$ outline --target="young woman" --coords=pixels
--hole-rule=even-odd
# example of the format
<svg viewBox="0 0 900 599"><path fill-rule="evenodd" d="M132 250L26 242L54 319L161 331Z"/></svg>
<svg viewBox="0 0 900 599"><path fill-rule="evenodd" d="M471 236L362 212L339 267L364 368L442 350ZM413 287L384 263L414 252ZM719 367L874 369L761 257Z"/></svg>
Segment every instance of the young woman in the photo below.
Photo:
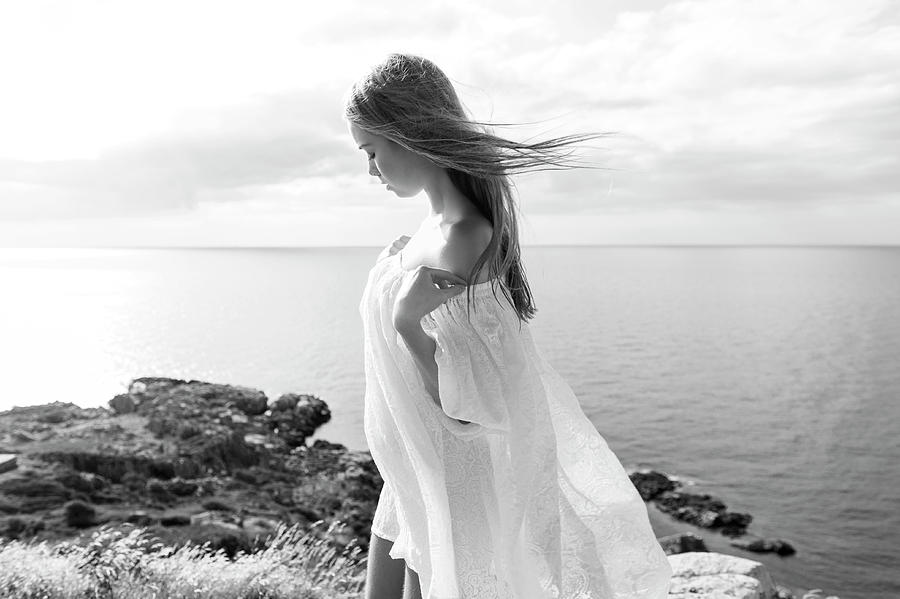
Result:
<svg viewBox="0 0 900 599"><path fill-rule="evenodd" d="M429 59L393 53L351 88L344 112L354 144L367 154L368 171L399 197L415 197L424 189L430 213L413 236L401 236L383 251L370 271L359 307L364 328L366 386L364 427L371 453L384 481L373 522L367 574L366 599L614 599L665 599L671 575L669 563L652 531L644 503L615 455L583 412L573 392L538 352L526 321L536 312L520 258L516 209L508 175L529 170L571 167L566 147L600 135L567 136L527 145L493 135L485 125L468 119L449 79Z"/></svg>

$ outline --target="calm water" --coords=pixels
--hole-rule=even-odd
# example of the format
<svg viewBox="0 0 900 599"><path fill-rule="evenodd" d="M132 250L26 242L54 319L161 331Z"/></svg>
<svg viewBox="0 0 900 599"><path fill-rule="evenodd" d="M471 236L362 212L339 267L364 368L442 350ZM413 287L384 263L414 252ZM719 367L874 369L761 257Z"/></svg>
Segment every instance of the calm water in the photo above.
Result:
<svg viewBox="0 0 900 599"><path fill-rule="evenodd" d="M531 329L544 355L572 385L584 409L626 467L651 466L694 482L697 491L719 495L731 509L753 514L752 533L789 539L799 552L791 558L743 553L712 532L676 523L671 529L698 531L711 548L764 561L777 580L797 587L818 587L843 599L900 597L900 353L900 248L523 248L524 262L539 311ZM355 249L180 250L0 250L0 371L3 383L0 409L57 400L100 406L138 376L174 376L256 387L275 397L284 392L314 393L329 402L335 418L317 436L366 450L362 419L364 384L361 328L357 308L367 273L381 248Z"/></svg>

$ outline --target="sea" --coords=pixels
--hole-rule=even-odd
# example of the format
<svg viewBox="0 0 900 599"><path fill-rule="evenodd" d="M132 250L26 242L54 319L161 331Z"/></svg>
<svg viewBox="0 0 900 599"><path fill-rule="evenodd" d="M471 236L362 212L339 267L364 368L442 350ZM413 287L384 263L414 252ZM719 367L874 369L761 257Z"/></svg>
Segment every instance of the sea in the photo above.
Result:
<svg viewBox="0 0 900 599"><path fill-rule="evenodd" d="M762 561L778 583L850 599L895 599L900 596L900 247L592 246L522 247L522 260L538 312L529 325L542 354L573 388L584 411L626 468L654 468L681 480L686 490L718 496L730 510L752 514L748 533L787 540L798 552L791 557L745 552L717 532L673 520L647 504L657 534L689 531L702 536L709 549ZM368 273L382 248L0 249L0 409L67 400L84 407L104 405L137 377L160 376L233 384L263 390L272 400L284 393L312 393L329 403L333 418L314 435L359 450L368 449L363 429L364 365L359 304Z"/></svg>

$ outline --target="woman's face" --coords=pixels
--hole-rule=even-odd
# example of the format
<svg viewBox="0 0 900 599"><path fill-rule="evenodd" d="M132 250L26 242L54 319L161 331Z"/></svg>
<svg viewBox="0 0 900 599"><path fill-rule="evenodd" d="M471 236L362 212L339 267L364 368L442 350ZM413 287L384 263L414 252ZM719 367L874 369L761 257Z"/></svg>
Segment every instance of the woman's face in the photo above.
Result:
<svg viewBox="0 0 900 599"><path fill-rule="evenodd" d="M351 122L349 126L350 133L357 145L367 155L369 175L378 177L387 188L401 197L411 197L416 195L425 187L431 163L425 159L394 142L382 136L370 133Z"/></svg>

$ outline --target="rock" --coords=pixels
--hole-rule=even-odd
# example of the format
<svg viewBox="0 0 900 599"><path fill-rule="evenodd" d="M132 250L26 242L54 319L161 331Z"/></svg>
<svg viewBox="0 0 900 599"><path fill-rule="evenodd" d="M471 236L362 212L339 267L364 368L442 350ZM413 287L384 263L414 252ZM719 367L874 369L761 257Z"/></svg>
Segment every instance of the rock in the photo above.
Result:
<svg viewBox="0 0 900 599"><path fill-rule="evenodd" d="M628 474L630 478L644 501L650 500L664 492L673 490L677 488L678 483L668 478L665 474L652 470L642 470Z"/></svg>
<svg viewBox="0 0 900 599"><path fill-rule="evenodd" d="M752 516L746 513L728 512L723 512L715 522L714 526L720 527L722 534L730 536L739 536L744 534L748 526L752 520Z"/></svg>
<svg viewBox="0 0 900 599"><path fill-rule="evenodd" d="M134 397L130 394L119 394L112 398L108 403L114 412L119 415L133 413L136 409L136 403Z"/></svg>
<svg viewBox="0 0 900 599"><path fill-rule="evenodd" d="M161 392L164 392L176 386L188 383L184 380L165 377L140 377L133 379L129 385L128 393L142 398L154 396Z"/></svg>
<svg viewBox="0 0 900 599"><path fill-rule="evenodd" d="M774 548L774 552L779 555L784 556L790 555L794 555L796 552L795 548L789 542L779 539L770 540Z"/></svg>
<svg viewBox="0 0 900 599"><path fill-rule="evenodd" d="M99 513L101 504L116 504L103 515L109 520L151 527L179 541L194 533L195 524L161 527L156 510L164 506L172 513L190 514L202 502L208 525L224 547L240 547L249 533L262 537L276 521L294 522L307 529L319 521L345 520L351 523L350 533L360 537L362 549L367 547L372 516L383 483L369 452L348 451L343 445L319 439L308 448L305 441L332 416L326 403L313 395L285 394L272 404L279 407L274 422L263 394L253 389L176 379L150 377L132 380L127 393L110 400L109 407L83 410L72 404L59 403L0 412L0 437L6 445L21 431L22 445L9 452L18 451L18 470L0 475L0 518L16 517L57 523L66 502L77 501ZM73 537L71 527L53 525L41 536L53 541Z"/></svg>
<svg viewBox="0 0 900 599"><path fill-rule="evenodd" d="M74 500L67 503L64 507L66 522L68 526L78 528L85 528L95 525L96 512L95 508L91 505L78 500Z"/></svg>
<svg viewBox="0 0 900 599"><path fill-rule="evenodd" d="M47 404L24 406L16 406L9 410L0 412L0 418L19 422L55 424L74 419L92 419L106 416L109 412L103 408L81 408L74 403L55 401ZM42 427L34 427L38 429Z"/></svg>
<svg viewBox="0 0 900 599"><path fill-rule="evenodd" d="M0 500L0 513L5 514L17 514L21 512L19 506L1 499Z"/></svg>
<svg viewBox="0 0 900 599"><path fill-rule="evenodd" d="M232 506L219 500L215 499L209 499L211 500L204 501L201 505L205 510L231 512L235 511Z"/></svg>
<svg viewBox="0 0 900 599"><path fill-rule="evenodd" d="M167 503L174 501L175 497L169 490L164 482L155 479L147 480L146 486L146 490L149 496L155 500Z"/></svg>
<svg viewBox="0 0 900 599"><path fill-rule="evenodd" d="M204 435L195 437L180 444L179 451L184 455L189 455L192 460L211 471L222 473L228 473L237 468L259 464L259 453L245 442L244 435L237 431L225 429L217 431L204 431Z"/></svg>
<svg viewBox="0 0 900 599"><path fill-rule="evenodd" d="M95 451L81 451L69 449L54 451L36 451L33 455L41 460L63 464L76 471L97 474L114 483L121 483L126 473L138 472L146 476L155 476L159 478L172 478L175 473L171 461L154 459L139 455L129 454L102 453Z"/></svg>
<svg viewBox="0 0 900 599"><path fill-rule="evenodd" d="M272 403L270 408L272 412L279 411L292 411L296 406L300 397L298 394L284 394Z"/></svg>
<svg viewBox="0 0 900 599"><path fill-rule="evenodd" d="M22 443L33 442L37 440L36 437L20 429L15 429L11 434L11 440L16 443Z"/></svg>
<svg viewBox="0 0 900 599"><path fill-rule="evenodd" d="M138 411L149 413L160 407L182 403L186 410L199 403L205 408L234 406L248 415L259 415L266 411L268 402L265 394L258 390L243 386L211 383L202 381L176 379L156 377L144 377L132 380L128 393L138 397Z"/></svg>
<svg viewBox="0 0 900 599"><path fill-rule="evenodd" d="M10 536L14 538L18 538L18 534L22 532L26 529L27 525L26 521L18 517L10 517L12 518L7 518L3 530L4 535Z"/></svg>
<svg viewBox="0 0 900 599"><path fill-rule="evenodd" d="M250 421L246 415L237 413L232 413L230 416L232 425L247 425Z"/></svg>
<svg viewBox="0 0 900 599"><path fill-rule="evenodd" d="M794 592L789 588L776 582L776 590L775 599L796 599ZM829 598L832 599L839 599L834 597Z"/></svg>
<svg viewBox="0 0 900 599"><path fill-rule="evenodd" d="M269 417L269 425L274 432L286 442L289 447L296 447L305 445L307 437L312 436L317 428L331 419L330 410L325 402L313 395L301 394L296 396L296 403L293 409L272 411Z"/></svg>
<svg viewBox="0 0 900 599"><path fill-rule="evenodd" d="M675 554L691 552L706 552L708 551L702 538L689 532L685 532L667 536L661 537L658 540L665 552L670 555Z"/></svg>
<svg viewBox="0 0 900 599"><path fill-rule="evenodd" d="M108 484L104 478L98 475L91 473L85 473L71 471L63 473L56 479L63 485L71 489L85 493L92 493L97 490L105 488Z"/></svg>
<svg viewBox="0 0 900 599"><path fill-rule="evenodd" d="M330 442L326 440L322 439L316 439L311 447L317 449L342 450L342 451L347 449L345 445L337 443Z"/></svg>
<svg viewBox="0 0 900 599"><path fill-rule="evenodd" d="M238 532L243 532L240 516L236 514L227 514L206 512L202 512L197 514L193 514L190 518L191 525L214 525Z"/></svg>
<svg viewBox="0 0 900 599"><path fill-rule="evenodd" d="M176 418L168 417L162 414L154 414L149 417L147 428L155 435L160 438L168 436L176 436L181 437L181 428L184 424ZM188 434L183 438L188 438L192 435Z"/></svg>
<svg viewBox="0 0 900 599"><path fill-rule="evenodd" d="M191 496L195 494L199 487L196 483L177 479L171 481L167 484L169 491L175 495L180 496Z"/></svg>
<svg viewBox="0 0 900 599"><path fill-rule="evenodd" d="M89 495L91 501L96 504L117 504L125 502L128 498L126 496L119 494L115 491L110 491L108 492L94 492Z"/></svg>
<svg viewBox="0 0 900 599"><path fill-rule="evenodd" d="M144 395L146 391L147 385L144 378L139 378L137 379L133 379L129 386L128 393L139 397Z"/></svg>
<svg viewBox="0 0 900 599"><path fill-rule="evenodd" d="M194 478L202 474L203 468L189 457L180 457L160 459L137 455L124 455L87 452L61 452L38 453L37 456L48 461L55 461L68 465L75 470L97 474L115 483L120 483L127 474L137 474L144 477L155 477L165 481L177 477L185 479Z"/></svg>
<svg viewBox="0 0 900 599"><path fill-rule="evenodd" d="M64 422L69 419L69 413L63 410L52 410L41 415L36 419L40 422L54 424L58 424Z"/></svg>
<svg viewBox="0 0 900 599"><path fill-rule="evenodd" d="M165 460L153 460L147 462L147 473L151 476L164 480L170 480L176 476L175 466L171 461Z"/></svg>
<svg viewBox="0 0 900 599"><path fill-rule="evenodd" d="M268 408L268 398L263 392L245 387L235 387L242 392L233 399L236 407L249 416L255 416L263 414Z"/></svg>
<svg viewBox="0 0 900 599"><path fill-rule="evenodd" d="M36 480L26 476L20 476L0 481L0 492L14 498L18 501L18 511L25 513L30 513L38 511L55 509L72 498L72 492L56 481L50 480Z"/></svg>
<svg viewBox="0 0 900 599"><path fill-rule="evenodd" d="M731 541L730 545L749 551L760 553L773 552L783 556L796 554L796 551L790 543L781 539L770 539L756 538L748 540L739 540Z"/></svg>
<svg viewBox="0 0 900 599"><path fill-rule="evenodd" d="M270 448L274 447L267 435L256 433L250 433L244 435L244 440L248 445L253 446L260 446Z"/></svg>
<svg viewBox="0 0 900 599"><path fill-rule="evenodd" d="M183 479L195 479L203 476L205 472L204 467L188 456L181 456L170 461L173 467L174 476Z"/></svg>
<svg viewBox="0 0 900 599"><path fill-rule="evenodd" d="M709 528L721 528L722 533L734 536L743 534L753 517L749 514L727 512L725 504L718 499L706 494L700 494L672 491L665 491L653 499L654 503L663 511L680 520L686 521L697 526Z"/></svg>
<svg viewBox="0 0 900 599"><path fill-rule="evenodd" d="M0 454L0 473L6 472L17 468L17 454Z"/></svg>
<svg viewBox="0 0 900 599"><path fill-rule="evenodd" d="M167 527L178 526L186 526L191 524L192 520L191 516L183 514L171 514L160 517L160 525Z"/></svg>
<svg viewBox="0 0 900 599"><path fill-rule="evenodd" d="M668 558L673 570L668 599L717 599L725 597L739 599L775 599L776 588L767 569L759 562L743 558L710 552L689 552L671 555Z"/></svg>
<svg viewBox="0 0 900 599"><path fill-rule="evenodd" d="M202 430L194 424L190 422L183 422L178 424L176 435L179 439L188 439L201 434Z"/></svg>
<svg viewBox="0 0 900 599"><path fill-rule="evenodd" d="M145 527L154 524L156 520L143 510L136 510L127 516L126 521L135 525Z"/></svg>
<svg viewBox="0 0 900 599"><path fill-rule="evenodd" d="M233 471L233 477L238 480L246 483L252 485L256 485L260 483L257 477L252 471L244 469Z"/></svg>

